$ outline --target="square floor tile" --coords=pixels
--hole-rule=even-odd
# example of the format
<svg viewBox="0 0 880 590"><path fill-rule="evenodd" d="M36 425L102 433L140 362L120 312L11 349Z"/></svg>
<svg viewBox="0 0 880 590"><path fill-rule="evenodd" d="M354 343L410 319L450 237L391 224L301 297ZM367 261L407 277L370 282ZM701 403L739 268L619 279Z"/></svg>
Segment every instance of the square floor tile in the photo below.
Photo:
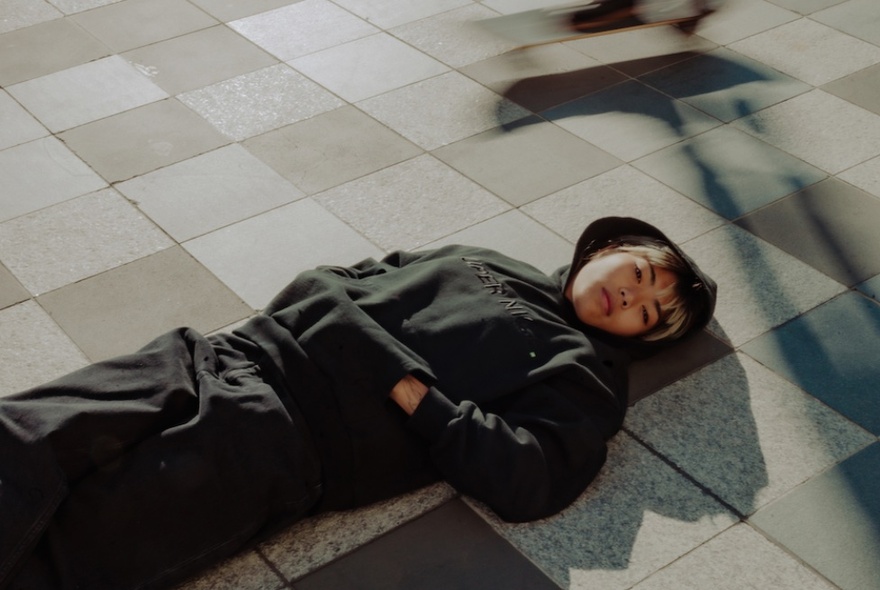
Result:
<svg viewBox="0 0 880 590"><path fill-rule="evenodd" d="M0 310L14 304L19 303L29 298L30 294L18 281L3 264L0 264Z"/></svg>
<svg viewBox="0 0 880 590"><path fill-rule="evenodd" d="M182 326L189 326L204 333L247 316L253 311L209 272L195 261L181 247L174 247L40 296L38 301L92 362L133 352L164 332Z"/></svg>
<svg viewBox="0 0 880 590"><path fill-rule="evenodd" d="M246 589L273 590L281 590L288 587L283 579L267 565L257 552L249 551L234 556L218 564L207 571L200 574L177 586L172 590L242 590Z"/></svg>
<svg viewBox="0 0 880 590"><path fill-rule="evenodd" d="M876 255L880 248L880 234L876 231L880 221L880 200L836 179L829 179L738 220L739 225L847 286L852 286L880 273L880 261Z"/></svg>
<svg viewBox="0 0 880 590"><path fill-rule="evenodd" d="M668 97L636 81L629 81L549 110L543 113L546 118L576 135L625 161L631 161L719 125L719 121L704 114L683 102Z"/></svg>
<svg viewBox="0 0 880 590"><path fill-rule="evenodd" d="M53 6L44 0L3 0L4 17L0 24L0 34L23 28L59 18L64 15Z"/></svg>
<svg viewBox="0 0 880 590"><path fill-rule="evenodd" d="M118 0L52 0L53 4L59 8L63 12L68 15L77 13L96 8L107 5Z"/></svg>
<svg viewBox="0 0 880 590"><path fill-rule="evenodd" d="M721 225L723 219L666 186L629 166L622 166L524 206L521 210L558 233L574 244L588 223L601 217L616 216L649 218L651 223L662 229L673 240L682 243Z"/></svg>
<svg viewBox="0 0 880 590"><path fill-rule="evenodd" d="M822 89L841 98L879 115L880 115L880 63L824 85Z"/></svg>
<svg viewBox="0 0 880 590"><path fill-rule="evenodd" d="M738 346L826 301L845 290L844 286L793 257L736 226L727 225L712 231L684 244L684 250L718 283L718 297L714 322L709 328L718 336Z"/></svg>
<svg viewBox="0 0 880 590"><path fill-rule="evenodd" d="M723 121L727 122L752 113L807 91L810 86L764 65L724 48L673 65L642 77L641 81L669 95L679 99Z"/></svg>
<svg viewBox="0 0 880 590"><path fill-rule="evenodd" d="M530 113L457 72L450 72L360 102L357 106L375 118L426 150L430 150L519 119Z"/></svg>
<svg viewBox="0 0 880 590"><path fill-rule="evenodd" d="M742 350L852 420L873 432L875 436L880 434L880 376L876 370L876 360L880 354L880 304L858 293L849 292L744 346Z"/></svg>
<svg viewBox="0 0 880 590"><path fill-rule="evenodd" d="M211 150L229 143L228 139L216 130L207 122L175 99L170 99L151 104L81 126L62 133L59 137L106 179L112 182L121 181Z"/></svg>
<svg viewBox="0 0 880 590"><path fill-rule="evenodd" d="M428 590L455 588L459 590L480 590L491 587L511 589L558 590L558 586L491 528L469 508L459 501L453 501L399 528L322 569L295 582L297 590L335 590L341 588L376 590L391 588L406 588Z"/></svg>
<svg viewBox="0 0 880 590"><path fill-rule="evenodd" d="M826 173L766 143L730 127L724 126L674 145L634 162L634 166L728 219L733 219L822 180L827 177Z"/></svg>
<svg viewBox="0 0 880 590"><path fill-rule="evenodd" d="M8 87L8 92L12 95L52 131L58 132L169 97L166 93L119 56L105 58Z"/></svg>
<svg viewBox="0 0 880 590"><path fill-rule="evenodd" d="M244 141L246 148L306 193L313 194L421 154L423 150L354 107L346 106Z"/></svg>
<svg viewBox="0 0 880 590"><path fill-rule="evenodd" d="M867 41L876 45L880 45L880 5L873 0L849 0L811 15L813 19L846 33Z"/></svg>
<svg viewBox="0 0 880 590"><path fill-rule="evenodd" d="M368 21L386 29L435 15L471 3L470 0L433 0L429 2L406 0L335 0L337 4Z"/></svg>
<svg viewBox="0 0 880 590"><path fill-rule="evenodd" d="M73 15L71 19L87 30L117 53L126 51L216 25L217 21L185 0L124 0L97 9Z"/></svg>
<svg viewBox="0 0 880 590"><path fill-rule="evenodd" d="M731 44L729 48L813 85L821 85L880 62L880 47L852 37L830 27L806 18L802 18L792 22ZM839 59L842 54L846 59Z"/></svg>
<svg viewBox="0 0 880 590"><path fill-rule="evenodd" d="M732 507L741 515L748 515L872 442L874 437L767 368L742 354L730 355L675 383L637 404L627 416L627 427L638 437Z"/></svg>
<svg viewBox="0 0 880 590"><path fill-rule="evenodd" d="M448 67L423 53L385 33L381 33L356 40L293 60L290 65L349 102L355 102L449 71Z"/></svg>
<svg viewBox="0 0 880 590"><path fill-rule="evenodd" d="M710 588L717 590L740 590L744 588L772 588L776 590L835 590L829 583L745 524L739 524L722 533L683 558L634 586L632 590L703 590Z"/></svg>
<svg viewBox="0 0 880 590"><path fill-rule="evenodd" d="M624 590L702 544L734 523L736 519L727 510L663 461L625 433L620 433L610 443L607 463L595 481L570 507L553 517L534 523L510 524L500 522L495 515L483 509L484 517L515 546L553 578L560 587L575 590Z"/></svg>
<svg viewBox="0 0 880 590"><path fill-rule="evenodd" d="M531 117L510 125L502 131L495 129L437 149L432 154L515 206L519 206L613 168L621 163L618 159L569 133L536 117Z"/></svg>
<svg viewBox="0 0 880 590"><path fill-rule="evenodd" d="M846 0L772 0L775 5L800 13L799 14L807 15L845 1Z"/></svg>
<svg viewBox="0 0 880 590"><path fill-rule="evenodd" d="M81 28L66 19L60 18L0 35L0 86L4 87L79 65L110 55L110 50Z"/></svg>
<svg viewBox="0 0 880 590"><path fill-rule="evenodd" d="M799 15L784 8L796 9L786 6L782 8L779 2L770 2L763 0L725 0L718 12L703 21L697 29L697 35L721 45L725 45L760 33L796 19ZM800 5L815 0L794 0Z"/></svg>
<svg viewBox="0 0 880 590"><path fill-rule="evenodd" d="M876 477L880 467L880 444L875 444L807 483L754 516L752 522L783 547L842 589L851 590L876 587L880 574L880 541L876 532L880 527L880 497L877 493Z"/></svg>
<svg viewBox="0 0 880 590"><path fill-rule="evenodd" d="M880 302L880 275L879 275L867 281L857 286L857 287L861 292L879 302Z"/></svg>
<svg viewBox="0 0 880 590"><path fill-rule="evenodd" d="M179 95L178 99L203 117L226 135L237 140L245 139L316 115L343 105L343 101L283 63L246 74L203 88Z"/></svg>
<svg viewBox="0 0 880 590"><path fill-rule="evenodd" d="M83 353L36 302L32 300L0 310L0 366L3 366L3 378L0 382L0 396L14 394L39 385L80 368L89 362Z"/></svg>
<svg viewBox="0 0 880 590"><path fill-rule="evenodd" d="M231 22L228 26L281 60L286 61L378 32L377 28L327 0L302 0L289 5Z"/></svg>
<svg viewBox="0 0 880 590"><path fill-rule="evenodd" d="M300 272L325 264L349 265L368 257L381 257L382 251L310 199L303 199L290 204L215 231L184 243L187 250L254 309L261 309Z"/></svg>
<svg viewBox="0 0 880 590"><path fill-rule="evenodd" d="M297 579L378 538L415 518L448 502L458 494L447 483L437 483L415 491L357 509L322 514L302 520L257 547L260 553L288 579Z"/></svg>
<svg viewBox="0 0 880 590"><path fill-rule="evenodd" d="M0 251L4 252L3 261L29 291L36 295L61 287L161 250L172 245L171 240L114 190L107 189L58 204L0 224Z"/></svg>
<svg viewBox="0 0 880 590"><path fill-rule="evenodd" d="M47 137L0 151L0 176L3 180L3 189L0 193L0 221L4 221L106 186L106 182L97 175L62 143L53 137ZM21 174L24 169L28 174Z"/></svg>
<svg viewBox="0 0 880 590"><path fill-rule="evenodd" d="M863 163L839 174L838 178L846 181L880 199L880 157L878 157Z"/></svg>
<svg viewBox="0 0 880 590"><path fill-rule="evenodd" d="M42 125L7 93L0 89L0 120L4 121L0 129L0 150L34 140L49 135L48 130Z"/></svg>
<svg viewBox="0 0 880 590"><path fill-rule="evenodd" d="M880 154L880 117L837 97L819 90L814 90L734 122L735 126L830 173L836 173Z"/></svg>
<svg viewBox="0 0 880 590"><path fill-rule="evenodd" d="M319 194L314 199L386 251L413 249L506 211L510 206L484 189L430 156L424 155L339 186ZM391 224L388 220L400 220Z"/></svg>
<svg viewBox="0 0 880 590"><path fill-rule="evenodd" d="M261 13L291 4L293 0L189 0L193 4L199 7L219 20L223 22L227 22Z"/></svg>

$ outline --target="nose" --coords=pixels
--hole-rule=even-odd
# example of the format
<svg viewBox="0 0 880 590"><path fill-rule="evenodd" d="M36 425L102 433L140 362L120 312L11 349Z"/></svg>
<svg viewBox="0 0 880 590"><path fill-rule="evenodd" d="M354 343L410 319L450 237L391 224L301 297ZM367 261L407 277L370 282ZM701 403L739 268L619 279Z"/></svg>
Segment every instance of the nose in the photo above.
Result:
<svg viewBox="0 0 880 590"><path fill-rule="evenodd" d="M621 300L621 304L622 308L626 309L636 304L642 295L642 288L621 287L619 292Z"/></svg>

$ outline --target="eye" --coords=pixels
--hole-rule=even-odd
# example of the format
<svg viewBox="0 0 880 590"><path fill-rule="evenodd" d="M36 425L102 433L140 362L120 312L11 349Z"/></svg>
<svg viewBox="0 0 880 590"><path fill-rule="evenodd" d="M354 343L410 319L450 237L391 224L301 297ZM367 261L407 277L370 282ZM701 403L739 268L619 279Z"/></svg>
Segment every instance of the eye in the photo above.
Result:
<svg viewBox="0 0 880 590"><path fill-rule="evenodd" d="M649 315L646 307L643 306L642 309L643 323L648 326L649 320Z"/></svg>
<svg viewBox="0 0 880 590"><path fill-rule="evenodd" d="M638 265L635 265L635 272L637 280L637 282L641 283L642 277L642 272Z"/></svg>

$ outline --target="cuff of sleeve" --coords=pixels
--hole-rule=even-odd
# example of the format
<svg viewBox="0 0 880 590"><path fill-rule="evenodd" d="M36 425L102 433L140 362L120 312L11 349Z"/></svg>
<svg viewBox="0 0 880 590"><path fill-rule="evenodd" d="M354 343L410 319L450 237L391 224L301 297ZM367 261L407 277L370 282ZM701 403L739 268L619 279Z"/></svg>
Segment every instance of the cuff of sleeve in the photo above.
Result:
<svg viewBox="0 0 880 590"><path fill-rule="evenodd" d="M440 437L450 422L459 416L461 409L434 387L430 387L427 393L409 419L408 426L429 440L434 441Z"/></svg>

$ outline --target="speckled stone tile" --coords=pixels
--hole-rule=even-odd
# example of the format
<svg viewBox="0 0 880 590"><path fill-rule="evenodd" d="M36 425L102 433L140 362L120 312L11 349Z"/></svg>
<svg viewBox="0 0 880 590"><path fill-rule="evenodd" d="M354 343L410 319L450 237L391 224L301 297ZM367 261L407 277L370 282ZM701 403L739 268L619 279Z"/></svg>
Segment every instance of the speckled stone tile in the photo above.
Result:
<svg viewBox="0 0 880 590"><path fill-rule="evenodd" d="M104 187L107 183L97 175L62 143L53 137L47 137L0 151L0 176L3 180L3 189L0 193L0 222L25 214ZM21 174L21 170L28 170L28 175Z"/></svg>
<svg viewBox="0 0 880 590"><path fill-rule="evenodd" d="M291 4L293 0L188 0L193 4L199 7L219 20L223 22L227 22L265 12Z"/></svg>
<svg viewBox="0 0 880 590"><path fill-rule="evenodd" d="M493 514L477 505L490 524L564 588L572 590L623 590L695 548L733 524L736 518L724 508L626 434L622 433L611 441L607 463L596 480L574 504L556 516L533 523L509 524L501 522Z"/></svg>
<svg viewBox="0 0 880 590"><path fill-rule="evenodd" d="M798 18L798 14L785 9L779 2L770 2L763 0L726 0L715 16L711 16L702 23L697 30L698 35L721 45L725 45L774 28ZM804 0L795 0L802 5Z"/></svg>
<svg viewBox="0 0 880 590"><path fill-rule="evenodd" d="M523 206L521 210L574 243L589 222L605 216L643 217L650 208L650 221L678 243L682 243L723 224L723 219L675 191L630 166L622 166Z"/></svg>
<svg viewBox="0 0 880 590"><path fill-rule="evenodd" d="M120 0L52 0L52 3L56 6L63 12L69 15L100 7L119 1Z"/></svg>
<svg viewBox="0 0 880 590"><path fill-rule="evenodd" d="M199 114L226 135L238 141L276 129L339 107L345 104L340 99L284 64L278 64L220 82L216 84L180 95L178 99Z"/></svg>
<svg viewBox="0 0 880 590"><path fill-rule="evenodd" d="M641 81L669 95L679 99L726 123L810 90L810 86L753 60L723 47L705 54L667 67L642 77Z"/></svg>
<svg viewBox="0 0 880 590"><path fill-rule="evenodd" d="M684 244L684 250L718 283L718 297L714 321L710 328L717 335L738 346L822 303L845 290L844 286L789 255L735 226L724 226Z"/></svg>
<svg viewBox="0 0 880 590"><path fill-rule="evenodd" d="M413 2L409 0L335 0L335 3L366 20L386 29L422 19L472 3L468 0L434 0L430 2Z"/></svg>
<svg viewBox="0 0 880 590"><path fill-rule="evenodd" d="M249 551L237 555L222 562L216 566L174 587L174 590L239 590L243 589L256 590L280 590L288 587L283 579L269 567L256 551Z"/></svg>
<svg viewBox="0 0 880 590"><path fill-rule="evenodd" d="M347 101L356 102L448 71L449 67L384 32L359 39L318 52L292 60L289 64Z"/></svg>
<svg viewBox="0 0 880 590"><path fill-rule="evenodd" d="M808 18L801 18L792 22L731 44L730 48L749 57L760 61L787 74L813 85L821 85L880 62L880 47L855 38ZM848 57L844 60L839 58L842 54Z"/></svg>
<svg viewBox="0 0 880 590"><path fill-rule="evenodd" d="M839 174L838 178L844 180L876 197L880 198L880 157L878 157L863 163Z"/></svg>
<svg viewBox="0 0 880 590"><path fill-rule="evenodd" d="M355 510L329 513L313 517L300 522L260 545L259 550L287 579L297 579L319 568L419 516L444 504L456 496L455 491L445 483L438 483L413 492Z"/></svg>
<svg viewBox="0 0 880 590"><path fill-rule="evenodd" d="M875 436L880 435L880 405L878 401L880 378L874 361L880 354L880 308L877 301L865 297L857 292L849 292L805 314L791 322L745 345L742 350L852 420L873 432Z"/></svg>
<svg viewBox="0 0 880 590"><path fill-rule="evenodd" d="M346 106L252 138L242 143L246 148L306 193L313 194L421 154L423 150L354 107Z"/></svg>
<svg viewBox="0 0 880 590"><path fill-rule="evenodd" d="M870 443L874 437L770 370L745 355L737 354L728 356L685 378L637 404L627 416L627 426L638 437L671 461L743 515L750 514Z"/></svg>
<svg viewBox="0 0 880 590"><path fill-rule="evenodd" d="M838 30L876 45L880 45L880 5L872 0L849 0L835 5L812 15L813 19L832 27Z"/></svg>
<svg viewBox="0 0 880 590"><path fill-rule="evenodd" d="M172 247L152 255L40 296L38 301L92 362L133 352L164 332L182 326L188 326L205 333L251 314L252 310L180 247Z"/></svg>
<svg viewBox="0 0 880 590"><path fill-rule="evenodd" d="M567 187L622 164L619 160L563 130L536 117L531 117L510 125L502 131L494 129L435 150L434 155L513 205L518 206Z"/></svg>
<svg viewBox="0 0 880 590"><path fill-rule="evenodd" d="M544 112L544 117L574 134L625 161L631 161L717 126L719 121L678 100L673 99L635 81L629 81Z"/></svg>
<svg viewBox="0 0 880 590"><path fill-rule="evenodd" d="M217 230L185 243L185 248L198 260L253 308L262 309L288 283L300 272L324 264L352 264L365 258L381 256L382 252L347 225L307 198Z"/></svg>
<svg viewBox="0 0 880 590"><path fill-rule="evenodd" d="M634 162L634 166L697 202L729 219L733 219L773 202L802 188L820 181L827 177L826 173L760 140L728 126L717 128L691 139L674 145Z"/></svg>
<svg viewBox="0 0 880 590"><path fill-rule="evenodd" d="M277 63L276 59L225 26L216 26L126 52L122 56L151 78L155 84L174 95L196 89Z"/></svg>
<svg viewBox="0 0 880 590"><path fill-rule="evenodd" d="M739 524L724 532L668 567L661 570L635 586L632 590L703 590L710 588L717 590L740 590L744 588L772 588L776 590L837 590L832 585L745 524Z"/></svg>
<svg viewBox="0 0 880 590"><path fill-rule="evenodd" d="M58 204L0 224L0 249L3 261L29 291L36 295L52 290L159 251L172 245L167 236L133 207L113 189L107 189Z"/></svg>
<svg viewBox="0 0 880 590"><path fill-rule="evenodd" d="M36 302L31 300L0 310L0 364L3 368L3 378L0 382L0 396L8 395L20 392L75 370L87 364L88 360L71 340Z"/></svg>
<svg viewBox="0 0 880 590"><path fill-rule="evenodd" d="M110 55L110 50L81 28L66 19L59 18L0 35L0 86L4 87L79 65Z"/></svg>
<svg viewBox="0 0 880 590"><path fill-rule="evenodd" d="M880 575L880 539L877 534L880 523L880 497L877 493L876 479L880 464L880 444L875 444L815 478L754 516L751 521L789 551L842 589L849 590L876 588Z"/></svg>
<svg viewBox="0 0 880 590"><path fill-rule="evenodd" d="M815 90L734 122L735 126L830 173L837 173L880 154L880 115L873 114L844 100L820 90Z"/></svg>
<svg viewBox="0 0 880 590"><path fill-rule="evenodd" d="M259 14L230 22L229 26L254 43L284 61L289 60L376 33L378 29L366 21L343 9L328 0L303 0L295 3Z"/></svg>
<svg viewBox="0 0 880 590"><path fill-rule="evenodd" d="M29 298L30 294L19 282L1 262L0 265L0 310L14 304L19 303Z"/></svg>
<svg viewBox="0 0 880 590"><path fill-rule="evenodd" d="M0 89L0 120L4 121L0 129L0 150L34 140L49 135L48 130L4 91Z"/></svg>
<svg viewBox="0 0 880 590"><path fill-rule="evenodd" d="M166 93L119 56L111 56L99 60L7 87L7 91L54 133L125 111L169 97Z"/></svg>
<svg viewBox="0 0 880 590"><path fill-rule="evenodd" d="M228 144L229 140L203 119L175 99L169 99L140 107L63 132L59 137L96 171L109 181L113 182L125 180Z"/></svg>
<svg viewBox="0 0 880 590"><path fill-rule="evenodd" d="M880 247L880 234L876 231L880 221L880 200L836 178L831 178L738 220L737 224L847 286L852 286L880 273L880 262L876 254Z"/></svg>
<svg viewBox="0 0 880 590"><path fill-rule="evenodd" d="M118 189L179 243L246 218L302 198L303 193L239 145L235 144L184 161L116 185Z"/></svg>
<svg viewBox="0 0 880 590"><path fill-rule="evenodd" d="M879 115L880 115L880 64L864 69L834 81L822 86L823 90Z"/></svg>
<svg viewBox="0 0 880 590"><path fill-rule="evenodd" d="M316 200L384 250L413 249L511 209L508 204L429 155L424 155L334 188L314 196ZM400 220L390 224L388 220Z"/></svg>
<svg viewBox="0 0 880 590"><path fill-rule="evenodd" d="M60 18L63 14L49 3L42 0L2 0L4 18L0 22L0 34Z"/></svg>

